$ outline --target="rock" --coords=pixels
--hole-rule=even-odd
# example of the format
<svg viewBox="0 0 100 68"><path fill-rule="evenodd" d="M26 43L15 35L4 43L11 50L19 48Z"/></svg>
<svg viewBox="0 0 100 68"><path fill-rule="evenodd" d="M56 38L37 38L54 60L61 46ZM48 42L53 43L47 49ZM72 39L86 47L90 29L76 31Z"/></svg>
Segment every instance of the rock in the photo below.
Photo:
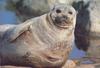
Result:
<svg viewBox="0 0 100 68"><path fill-rule="evenodd" d="M90 64L83 64L81 65L76 67L79 68L95 68L94 65Z"/></svg>
<svg viewBox="0 0 100 68"><path fill-rule="evenodd" d="M61 68L76 68L77 65L76 64L73 60L67 60L67 61L63 67Z"/></svg>
<svg viewBox="0 0 100 68"><path fill-rule="evenodd" d="M10 8L13 8L13 11L15 11L20 21L24 22L25 20L38 16L42 15L48 12L49 12L50 8L50 5L55 1L53 0L9 0L8 2L8 6L7 6L11 11L12 9Z"/></svg>
<svg viewBox="0 0 100 68"><path fill-rule="evenodd" d="M100 56L100 18L99 20L100 16L100 11L99 13L100 9L100 6L99 8L100 4L100 1L96 0L93 0L83 1L82 0L75 3L74 1L73 6L75 6L78 11L77 20L76 28L75 33L75 40L76 44L79 49L87 51L88 56L96 58L98 58L98 59L100 63L100 58L99 60Z"/></svg>

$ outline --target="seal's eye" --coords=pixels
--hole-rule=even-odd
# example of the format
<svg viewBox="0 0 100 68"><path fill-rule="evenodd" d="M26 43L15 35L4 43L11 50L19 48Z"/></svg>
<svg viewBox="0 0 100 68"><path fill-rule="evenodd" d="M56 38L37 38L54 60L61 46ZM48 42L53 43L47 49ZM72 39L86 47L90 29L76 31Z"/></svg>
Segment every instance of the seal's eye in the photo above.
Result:
<svg viewBox="0 0 100 68"><path fill-rule="evenodd" d="M62 10L58 9L57 8L56 13L61 13L61 11Z"/></svg>
<svg viewBox="0 0 100 68"><path fill-rule="evenodd" d="M72 14L72 12L70 11L67 13Z"/></svg>

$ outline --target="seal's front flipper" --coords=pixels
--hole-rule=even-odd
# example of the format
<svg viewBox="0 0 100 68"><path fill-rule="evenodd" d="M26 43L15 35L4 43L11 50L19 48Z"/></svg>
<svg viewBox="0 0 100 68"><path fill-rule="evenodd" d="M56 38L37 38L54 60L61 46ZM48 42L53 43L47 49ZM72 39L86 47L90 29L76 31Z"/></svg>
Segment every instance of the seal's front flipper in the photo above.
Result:
<svg viewBox="0 0 100 68"><path fill-rule="evenodd" d="M31 22L26 22L15 26L15 28L13 29L9 35L8 41L9 40L11 42L18 38L21 34L30 29Z"/></svg>

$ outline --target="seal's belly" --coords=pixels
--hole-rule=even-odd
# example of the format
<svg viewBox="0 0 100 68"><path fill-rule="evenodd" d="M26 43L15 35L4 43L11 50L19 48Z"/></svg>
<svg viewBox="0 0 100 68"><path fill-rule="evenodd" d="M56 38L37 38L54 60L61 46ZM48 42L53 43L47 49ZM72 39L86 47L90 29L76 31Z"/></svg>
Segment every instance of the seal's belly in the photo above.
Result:
<svg viewBox="0 0 100 68"><path fill-rule="evenodd" d="M2 50L2 54L5 56L4 59L6 58L8 59L2 61L6 61L9 60L7 61L12 63L10 64L25 65L25 66L27 65L31 66L30 65L34 66L35 65L37 67L41 66L44 67L48 67L52 66L52 68L57 66L61 66L66 60L68 56L71 49L72 48L68 45L70 44L67 44L67 41L56 42L56 40L54 44L53 43L51 44L44 44L40 42L38 41L40 40L36 40L36 37L35 39L30 31L27 31L25 32L16 39L15 40L11 42L6 44L6 45L3 46ZM10 60L13 59L15 60Z"/></svg>

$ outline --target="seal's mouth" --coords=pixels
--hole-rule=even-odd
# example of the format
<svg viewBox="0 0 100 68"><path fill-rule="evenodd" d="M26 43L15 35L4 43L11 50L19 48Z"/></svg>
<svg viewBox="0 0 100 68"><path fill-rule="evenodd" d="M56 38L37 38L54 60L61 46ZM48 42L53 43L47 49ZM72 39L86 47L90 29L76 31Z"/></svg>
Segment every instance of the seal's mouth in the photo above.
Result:
<svg viewBox="0 0 100 68"><path fill-rule="evenodd" d="M61 17L55 17L54 24L59 27L62 28L68 28L71 24L72 26L71 20L69 19L65 16Z"/></svg>

